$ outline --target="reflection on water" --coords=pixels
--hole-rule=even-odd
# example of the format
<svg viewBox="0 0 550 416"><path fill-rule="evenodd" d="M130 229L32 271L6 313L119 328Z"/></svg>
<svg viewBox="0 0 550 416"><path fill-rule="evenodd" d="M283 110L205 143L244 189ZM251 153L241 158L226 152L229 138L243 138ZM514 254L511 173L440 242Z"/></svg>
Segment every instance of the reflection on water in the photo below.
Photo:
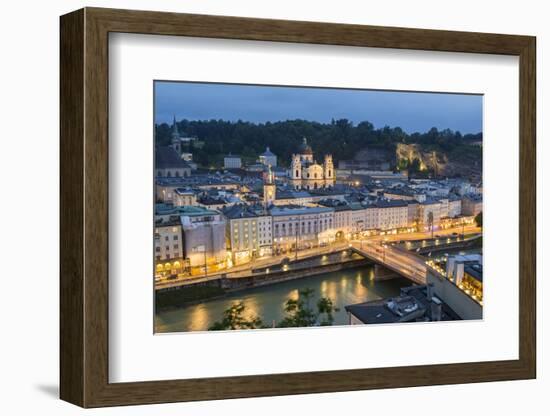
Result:
<svg viewBox="0 0 550 416"><path fill-rule="evenodd" d="M204 331L217 320L221 320L224 311L234 303L242 300L246 306L247 316L254 315L261 317L265 324L271 325L283 319L284 315L284 304L289 299L298 299L300 289L310 288L314 290L315 303L321 296L329 297L340 310L335 313L335 324L340 325L348 323L348 318L343 306L398 295L401 287L410 286L409 282L401 278L383 281L374 281L374 271L372 267L358 268L328 273L320 275L230 294L223 298L181 308L158 313L155 318L155 327L157 332Z"/></svg>

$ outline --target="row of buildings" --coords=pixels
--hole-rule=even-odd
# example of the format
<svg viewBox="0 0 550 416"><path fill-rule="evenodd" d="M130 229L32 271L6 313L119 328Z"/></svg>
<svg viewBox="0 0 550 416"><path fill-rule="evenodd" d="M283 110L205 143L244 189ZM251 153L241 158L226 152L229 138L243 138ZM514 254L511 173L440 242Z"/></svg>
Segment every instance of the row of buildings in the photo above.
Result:
<svg viewBox="0 0 550 416"><path fill-rule="evenodd" d="M186 271L197 273L220 271L232 265L239 265L255 259L323 246L367 234L410 232L418 230L474 223L473 215L462 215L462 199L449 199L431 200L423 202L396 200L381 200L367 203L342 201L337 199L324 199L315 204L266 205L261 203L249 204L241 202L218 209L213 209L200 205L192 192L176 192L175 204L156 204L155 228L155 253L157 264L163 265L156 271L163 275L182 273ZM177 259L178 265L172 266Z"/></svg>
<svg viewBox="0 0 550 416"><path fill-rule="evenodd" d="M213 273L260 258L323 246L364 234L410 232L473 222L473 217L482 210L481 198L466 180L426 180L410 181L391 172L350 176L337 183L331 155L324 155L322 165L316 162L311 148L305 139L292 158L290 171L280 178L273 166L278 162L269 149L259 158L264 167L259 172L239 171L212 174L193 171L187 162L178 156L173 146L157 149L155 193L156 200L155 225L155 255L157 276L163 276L184 273L198 274Z"/></svg>

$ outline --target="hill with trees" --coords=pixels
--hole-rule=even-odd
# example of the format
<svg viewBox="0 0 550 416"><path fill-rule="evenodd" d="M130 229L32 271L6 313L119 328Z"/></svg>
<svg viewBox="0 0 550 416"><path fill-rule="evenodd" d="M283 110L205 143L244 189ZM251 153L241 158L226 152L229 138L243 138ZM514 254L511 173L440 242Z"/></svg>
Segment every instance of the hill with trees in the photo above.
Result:
<svg viewBox="0 0 550 416"><path fill-rule="evenodd" d="M462 135L460 132L447 129L441 130L433 128L426 132L408 134L399 127L384 127L376 129L372 123L365 121L356 124L346 119L333 120L329 123L322 123L304 120L291 120L275 122L257 123L243 121L207 120L183 120L177 122L179 132L186 136L197 137L201 143L200 147L191 142L189 150L193 155L195 161L205 167L213 166L218 167L223 165L223 156L229 153L241 155L243 159L252 161L268 147L277 155L280 166L288 166L292 155L300 145L303 137L307 137L308 141L316 154L332 153L336 164L341 160L353 159L358 152L367 147L382 149L395 153L399 144L414 144L419 146L423 152L436 152L445 158L453 160L457 158L468 162L481 160L481 146L471 145L482 141L482 133ZM157 145L168 145L171 139L171 126L165 123L155 125L155 141ZM396 159L394 164L417 165L413 160L405 162Z"/></svg>

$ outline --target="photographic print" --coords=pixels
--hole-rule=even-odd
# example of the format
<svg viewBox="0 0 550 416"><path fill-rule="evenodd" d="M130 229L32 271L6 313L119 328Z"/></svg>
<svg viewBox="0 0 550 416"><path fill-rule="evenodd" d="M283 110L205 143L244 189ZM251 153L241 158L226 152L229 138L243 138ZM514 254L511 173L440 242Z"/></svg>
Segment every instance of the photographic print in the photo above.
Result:
<svg viewBox="0 0 550 416"><path fill-rule="evenodd" d="M158 81L154 82L154 249L155 333L359 325L469 320L482 320L483 298L482 234L483 220L482 146L483 95L470 94L213 83Z"/></svg>

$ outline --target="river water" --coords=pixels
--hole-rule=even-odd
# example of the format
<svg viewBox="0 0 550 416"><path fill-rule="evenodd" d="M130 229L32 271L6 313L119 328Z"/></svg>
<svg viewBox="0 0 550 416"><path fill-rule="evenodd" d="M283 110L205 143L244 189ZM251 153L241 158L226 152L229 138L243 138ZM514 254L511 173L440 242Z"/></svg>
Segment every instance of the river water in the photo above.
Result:
<svg viewBox="0 0 550 416"><path fill-rule="evenodd" d="M155 315L155 332L205 331L216 321L221 320L224 311L236 302L243 301L246 307L246 315L255 315L261 317L264 323L271 326L273 322L278 322L285 317L284 304L290 298L297 298L300 290L310 288L314 290L314 305L320 297L329 297L340 311L334 313L335 320L334 325L348 325L348 317L343 306L398 295L401 287L411 286L409 282L403 278L381 281L374 280L374 270L372 266L359 267L280 283L268 286L255 288L229 294L225 297L177 309L163 311Z"/></svg>

